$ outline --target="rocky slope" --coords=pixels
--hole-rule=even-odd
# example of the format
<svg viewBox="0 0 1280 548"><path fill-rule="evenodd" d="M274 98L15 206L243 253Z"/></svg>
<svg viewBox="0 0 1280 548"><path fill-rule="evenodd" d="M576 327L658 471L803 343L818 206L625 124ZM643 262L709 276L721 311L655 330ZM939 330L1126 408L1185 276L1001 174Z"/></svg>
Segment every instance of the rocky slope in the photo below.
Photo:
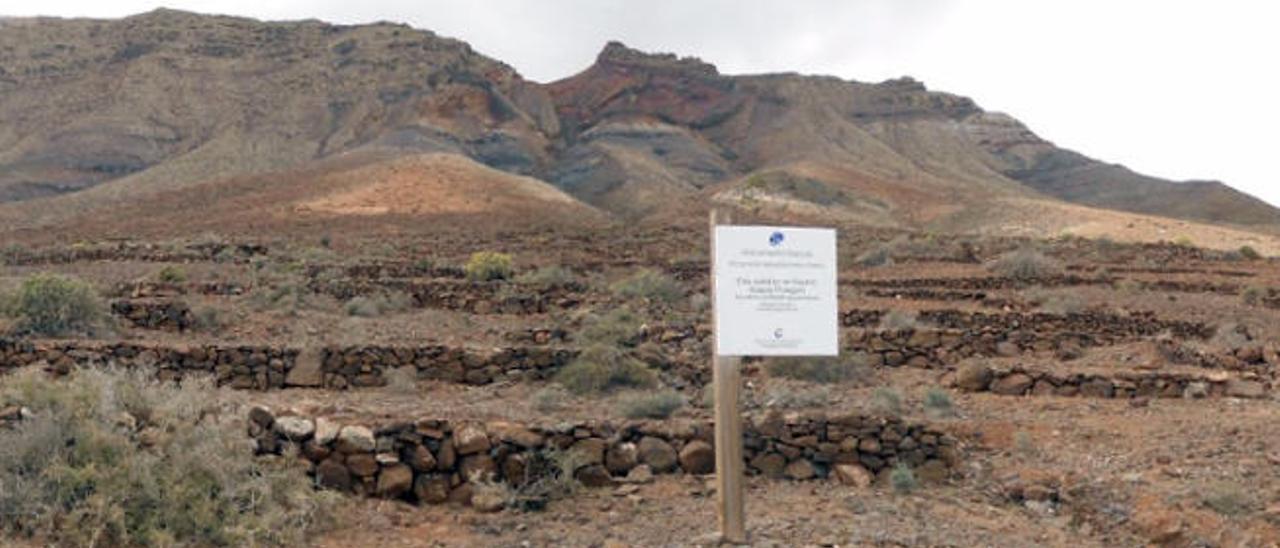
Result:
<svg viewBox="0 0 1280 548"><path fill-rule="evenodd" d="M161 10L119 20L7 19L0 28L0 225L29 228L64 223L95 211L136 210L161 194L169 204L185 188L269 173L312 173L337 159L449 153L504 172L548 181L579 200L624 220L651 219L711 200L772 214L892 226L978 230L989 228L991 204L1072 202L1095 207L1230 224L1280 225L1280 210L1218 183L1176 183L1148 177L1057 148L1008 116L983 111L968 98L929 90L909 77L874 84L791 74L727 76L701 60L640 52L610 42L593 65L575 76L544 85L524 80L509 66L475 53L467 44L399 25L336 26L314 21L279 23ZM318 200L297 177L286 177L295 187L280 212ZM422 215L438 213L435 206L410 208ZM483 192L459 183L456 193ZM545 187L526 191L545 196Z"/></svg>

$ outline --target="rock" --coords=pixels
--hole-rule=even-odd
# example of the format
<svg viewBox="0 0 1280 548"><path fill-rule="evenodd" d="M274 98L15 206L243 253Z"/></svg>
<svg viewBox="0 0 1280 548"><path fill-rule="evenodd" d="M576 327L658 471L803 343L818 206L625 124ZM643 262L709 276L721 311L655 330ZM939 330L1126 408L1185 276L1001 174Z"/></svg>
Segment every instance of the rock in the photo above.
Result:
<svg viewBox="0 0 1280 548"><path fill-rule="evenodd" d="M344 453L352 453L371 452L375 450L376 446L376 440L372 431L368 428L361 426L350 425L344 427L339 431L335 440L335 449Z"/></svg>
<svg viewBox="0 0 1280 548"><path fill-rule="evenodd" d="M1238 379L1232 379L1227 381L1225 388L1225 395L1229 397L1257 399L1265 397L1266 393L1264 385L1261 382Z"/></svg>
<svg viewBox="0 0 1280 548"><path fill-rule="evenodd" d="M249 413L249 420L264 429L268 429L271 428L274 421L274 417L269 409L263 406L254 406Z"/></svg>
<svg viewBox="0 0 1280 548"><path fill-rule="evenodd" d="M460 427L454 431L454 446L459 455L467 455L487 451L491 446L488 436L484 430L477 425L472 424L468 424Z"/></svg>
<svg viewBox="0 0 1280 548"><path fill-rule="evenodd" d="M1112 398L1115 392L1113 383L1110 380L1098 378L1083 382L1080 386L1080 394L1087 397L1106 398Z"/></svg>
<svg viewBox="0 0 1280 548"><path fill-rule="evenodd" d="M605 440L598 438L584 438L576 442L569 448L568 452L572 454L577 461L578 466L585 466L589 465L602 464L604 461L607 444Z"/></svg>
<svg viewBox="0 0 1280 548"><path fill-rule="evenodd" d="M404 461L414 470L420 472L425 472L433 470L437 466L437 461L431 452L427 447L420 445L415 445L410 448L405 450Z"/></svg>
<svg viewBox="0 0 1280 548"><path fill-rule="evenodd" d="M1004 341L997 343L995 349L998 356L1005 357L1015 357L1021 354L1020 348L1014 343L1007 341Z"/></svg>
<svg viewBox="0 0 1280 548"><path fill-rule="evenodd" d="M459 465L459 470L465 481L490 480L496 475L497 469L497 465L493 458L486 454L474 454L463 457Z"/></svg>
<svg viewBox="0 0 1280 548"><path fill-rule="evenodd" d="M495 422L487 425L487 430L494 435L495 438L503 442L510 443L526 449L534 449L542 446L544 442L544 437L538 433L519 425L505 422Z"/></svg>
<svg viewBox="0 0 1280 548"><path fill-rule="evenodd" d="M633 468L627 475L624 480L626 483L635 483L639 484L648 483L653 481L653 472L649 465L645 464L640 464Z"/></svg>
<svg viewBox="0 0 1280 548"><path fill-rule="evenodd" d="M314 439L317 444L322 445L327 445L335 440L339 432L340 426L324 417L317 417L314 422Z"/></svg>
<svg viewBox="0 0 1280 548"><path fill-rule="evenodd" d="M986 390L992 379L993 374L990 368L984 364L980 363L970 363L963 366L957 371L955 382L956 387L962 390L973 392Z"/></svg>
<svg viewBox="0 0 1280 548"><path fill-rule="evenodd" d="M352 482L351 474L343 463L333 459L326 459L317 466L315 472L316 481L322 487L346 492L350 491Z"/></svg>
<svg viewBox="0 0 1280 548"><path fill-rule="evenodd" d="M447 477L435 475L421 475L414 481L414 493L418 500L424 503L431 504L439 504L444 502L448 499L449 493L449 481Z"/></svg>
<svg viewBox="0 0 1280 548"><path fill-rule="evenodd" d="M283 435L285 438L295 442L301 442L310 438L315 431L314 423L310 420L302 417L294 416L279 417L275 422L275 431Z"/></svg>
<svg viewBox="0 0 1280 548"><path fill-rule="evenodd" d="M834 468L835 476L842 484L860 488L868 488L874 483L874 476L863 467L857 464L837 464Z"/></svg>
<svg viewBox="0 0 1280 548"><path fill-rule="evenodd" d="M372 477L378 472L379 466L374 455L369 453L363 453L350 455L346 459L346 465L353 475L363 477Z"/></svg>
<svg viewBox="0 0 1280 548"><path fill-rule="evenodd" d="M411 490L414 481L413 472L406 464L395 464L384 468L379 472L375 492L377 496L385 498L397 498Z"/></svg>
<svg viewBox="0 0 1280 548"><path fill-rule="evenodd" d="M678 463L678 456L674 449L665 440L649 436L641 439L637 447L640 461L650 466L654 472L661 473L672 471Z"/></svg>
<svg viewBox="0 0 1280 548"><path fill-rule="evenodd" d="M793 480L801 481L811 479L816 475L816 471L811 463L806 459L799 459L792 462L786 466L785 471L786 476Z"/></svg>
<svg viewBox="0 0 1280 548"><path fill-rule="evenodd" d="M507 501L501 490L494 488L474 489L470 501L473 508L480 512L489 513L498 512L506 507Z"/></svg>
<svg viewBox="0 0 1280 548"><path fill-rule="evenodd" d="M786 458L780 454L771 452L758 455L750 462L751 466L760 471L762 475L771 478L779 478L783 477L786 466Z"/></svg>
<svg viewBox="0 0 1280 548"><path fill-rule="evenodd" d="M575 479L584 486L593 488L614 486L615 483L608 471L601 463L580 468L575 474Z"/></svg>
<svg viewBox="0 0 1280 548"><path fill-rule="evenodd" d="M305 348L298 355L293 366L286 373L284 381L285 386L295 387L319 387L323 385L324 374L322 368L322 351L318 348Z"/></svg>
<svg viewBox="0 0 1280 548"><path fill-rule="evenodd" d="M681 467L686 473L695 474L707 474L713 472L715 468L715 452L711 445L701 440L693 440L686 444L680 452L678 457Z"/></svg>
<svg viewBox="0 0 1280 548"><path fill-rule="evenodd" d="M951 474L944 462L934 459L926 461L915 469L915 475L921 482L928 483L941 483L946 481Z"/></svg>
<svg viewBox="0 0 1280 548"><path fill-rule="evenodd" d="M605 454L605 465L611 474L618 475L624 475L631 471L639 462L637 446L633 443L627 442L623 442L614 445L607 450Z"/></svg>
<svg viewBox="0 0 1280 548"><path fill-rule="evenodd" d="M1194 399L1202 399L1208 397L1209 393L1208 384L1204 382L1189 382L1185 388L1183 394L1183 398Z"/></svg>
<svg viewBox="0 0 1280 548"><path fill-rule="evenodd" d="M1034 381L1031 377L1021 373L1013 373L993 382L990 389L994 393L1004 395L1023 395L1030 388Z"/></svg>

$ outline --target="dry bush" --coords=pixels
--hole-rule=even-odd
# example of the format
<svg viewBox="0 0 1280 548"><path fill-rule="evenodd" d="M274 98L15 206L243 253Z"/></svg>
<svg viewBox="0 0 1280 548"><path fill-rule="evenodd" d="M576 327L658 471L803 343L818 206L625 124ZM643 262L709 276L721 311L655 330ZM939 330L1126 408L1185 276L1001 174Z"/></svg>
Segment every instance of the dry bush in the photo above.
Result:
<svg viewBox="0 0 1280 548"><path fill-rule="evenodd" d="M294 458L255 459L238 411L220 408L209 379L189 380L180 385L155 381L153 371L85 369L56 381L35 370L19 372L0 386L0 405L22 405L31 409L31 417L0 433L0 516L0 527L7 536L34 537L57 546L198 546L297 545L332 521L333 495L316 492Z"/></svg>
<svg viewBox="0 0 1280 548"><path fill-rule="evenodd" d="M563 387L554 385L542 388L533 394L533 406L536 411L543 413L550 413L564 408L569 397L569 395Z"/></svg>
<svg viewBox="0 0 1280 548"><path fill-rule="evenodd" d="M1086 304L1080 296L1069 290L1052 291L1048 290L1036 290L1028 293L1029 300L1037 306L1039 311L1049 314L1063 315L1080 313L1086 310Z"/></svg>
<svg viewBox="0 0 1280 548"><path fill-rule="evenodd" d="M489 251L480 251L472 254L464 267L464 271L469 279L477 281L488 281L509 279L513 272L513 263L511 255Z"/></svg>
<svg viewBox="0 0 1280 548"><path fill-rule="evenodd" d="M648 418L653 419L663 419L668 418L685 405L685 399L680 393L670 390L633 395L626 398L621 402L622 414L626 417L632 419Z"/></svg>
<svg viewBox="0 0 1280 548"><path fill-rule="evenodd" d="M625 345L630 346L635 342L640 330L642 323L641 319L628 308L620 307L611 310L603 315L594 314L585 319L577 338L582 344L597 344L613 346Z"/></svg>
<svg viewBox="0 0 1280 548"><path fill-rule="evenodd" d="M917 314L916 312L907 310L893 309L885 313L881 318L879 325L880 330L893 331L914 330L920 327Z"/></svg>
<svg viewBox="0 0 1280 548"><path fill-rule="evenodd" d="M765 363L765 369L771 377L788 378L823 384L850 383L862 383L869 373L868 357L861 353L848 353L837 357L780 357L768 359Z"/></svg>
<svg viewBox="0 0 1280 548"><path fill-rule="evenodd" d="M344 308L347 315L352 316L371 318L405 311L413 305L413 298L402 292L391 291L367 296L356 296L345 303Z"/></svg>
<svg viewBox="0 0 1280 548"><path fill-rule="evenodd" d="M1245 245L1239 248L1238 252L1241 257L1247 260L1259 260L1263 258L1261 254L1254 248L1248 245Z"/></svg>
<svg viewBox="0 0 1280 548"><path fill-rule="evenodd" d="M896 492L905 494L915 490L918 486L918 482L912 469L905 463L899 462L892 470L889 477L891 485Z"/></svg>
<svg viewBox="0 0 1280 548"><path fill-rule="evenodd" d="M684 291L676 281L665 274L651 269L643 269L626 278L612 284L611 289L614 294L624 298L666 303L673 303L684 296Z"/></svg>
<svg viewBox="0 0 1280 548"><path fill-rule="evenodd" d="M1240 485L1225 483L1213 486L1203 492L1201 501L1203 505L1222 515L1230 517L1248 514L1256 507L1256 500Z"/></svg>
<svg viewBox="0 0 1280 548"><path fill-rule="evenodd" d="M1254 306L1261 304L1263 297L1266 296L1266 289L1258 286L1250 286L1243 290L1241 294L1242 301L1247 305Z"/></svg>
<svg viewBox="0 0 1280 548"><path fill-rule="evenodd" d="M886 387L876 388L872 395L871 402L873 410L888 416L900 416L902 413L902 394L895 389Z"/></svg>
<svg viewBox="0 0 1280 548"><path fill-rule="evenodd" d="M774 387L766 390L764 407L788 409L793 408L803 408L824 407L830 404L831 398L830 392L827 388L809 389L799 389L787 387Z"/></svg>
<svg viewBox="0 0 1280 548"><path fill-rule="evenodd" d="M866 268L873 268L887 266L892 266L895 262L891 252L886 246L880 246L863 253L855 258L855 263Z"/></svg>
<svg viewBox="0 0 1280 548"><path fill-rule="evenodd" d="M76 278L47 273L33 275L23 281L15 294L5 299L4 307L8 314L18 319L18 327L20 331L43 336L94 335L108 328L108 319L104 306L96 292L89 284Z"/></svg>
<svg viewBox="0 0 1280 548"><path fill-rule="evenodd" d="M179 284L185 282L188 278L184 269L178 266L172 265L167 265L160 270L156 275L157 281L169 284Z"/></svg>
<svg viewBox="0 0 1280 548"><path fill-rule="evenodd" d="M579 394L602 394L618 388L647 388L656 384L656 374L642 362L617 347L600 344L594 344L585 348L580 355L557 373L556 380L570 391Z"/></svg>
<svg viewBox="0 0 1280 548"><path fill-rule="evenodd" d="M547 266L531 271L522 274L515 279L516 283L540 287L552 287L563 286L571 283L576 280L576 276L569 270L560 266Z"/></svg>
<svg viewBox="0 0 1280 548"><path fill-rule="evenodd" d="M930 389L926 392L923 404L926 413L938 417L948 417L955 414L954 405L949 393L944 390L935 387Z"/></svg>
<svg viewBox="0 0 1280 548"><path fill-rule="evenodd" d="M1059 275L1063 272L1063 268L1058 262L1031 248L1023 248L1002 255L988 265L988 269L995 273L1005 277L1023 280L1041 279Z"/></svg>

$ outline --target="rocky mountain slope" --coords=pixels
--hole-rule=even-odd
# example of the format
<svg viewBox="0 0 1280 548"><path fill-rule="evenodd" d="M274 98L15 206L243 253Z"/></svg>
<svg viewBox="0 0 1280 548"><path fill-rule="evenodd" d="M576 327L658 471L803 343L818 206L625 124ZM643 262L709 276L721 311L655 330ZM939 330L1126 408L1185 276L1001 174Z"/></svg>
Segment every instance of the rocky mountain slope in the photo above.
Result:
<svg viewBox="0 0 1280 548"><path fill-rule="evenodd" d="M432 173L454 173L462 165L441 155L469 157L465 173L476 174L476 165L519 175L499 184L510 196L536 196L565 207L537 178L581 201L585 217L598 217L596 209L622 220L653 219L708 201L731 203L761 212L901 227L983 230L997 219L978 214L996 203L1063 203L1236 225L1280 225L1280 210L1218 183L1176 183L1148 177L1053 146L1007 115L985 112L966 97L931 91L910 78L872 83L791 74L726 76L699 59L641 53L616 42L608 44L591 67L571 77L545 85L524 80L509 66L476 53L465 43L399 25L336 26L314 21L279 23L160 10L119 20L6 19L0 28L0 223L11 228L67 223L88 213L136 210L161 194L167 204L185 188L256 176L258 186L289 181L288 203L270 204L273 215L324 210L336 215L351 208L315 208L327 199L302 176L336 162L393 162L366 175L386 177L396 192L370 191L369 196L407 196L394 157L414 157L413 165ZM454 189L431 182L431 194L486 192L463 176ZM437 214L440 207L419 204L398 213ZM491 172L475 181L497 181ZM471 203L446 197L440 203Z"/></svg>

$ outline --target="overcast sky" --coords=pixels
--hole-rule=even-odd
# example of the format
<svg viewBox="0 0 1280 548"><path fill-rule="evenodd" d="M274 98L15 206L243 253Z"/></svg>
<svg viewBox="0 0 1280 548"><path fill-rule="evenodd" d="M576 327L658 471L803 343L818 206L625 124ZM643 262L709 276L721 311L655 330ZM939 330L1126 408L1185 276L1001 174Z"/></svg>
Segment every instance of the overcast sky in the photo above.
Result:
<svg viewBox="0 0 1280 548"><path fill-rule="evenodd" d="M729 74L792 71L872 82L909 74L932 88L970 96L986 109L1011 113L1045 138L1103 160L1124 164L1141 172L1177 180L1217 179L1280 205L1280 138L1280 70L1276 69L1280 43L1280 7L1271 2L1242 0L1166 1L1063 0L1055 3L1019 0L829 0L770 2L754 0L498 0L494 1L372 0L40 0L0 0L0 14L117 17L147 11L159 6L270 19L318 19L341 23L397 21L465 40L478 50L512 65L529 79L549 82L586 68L606 41L616 38L635 48L698 56Z"/></svg>

